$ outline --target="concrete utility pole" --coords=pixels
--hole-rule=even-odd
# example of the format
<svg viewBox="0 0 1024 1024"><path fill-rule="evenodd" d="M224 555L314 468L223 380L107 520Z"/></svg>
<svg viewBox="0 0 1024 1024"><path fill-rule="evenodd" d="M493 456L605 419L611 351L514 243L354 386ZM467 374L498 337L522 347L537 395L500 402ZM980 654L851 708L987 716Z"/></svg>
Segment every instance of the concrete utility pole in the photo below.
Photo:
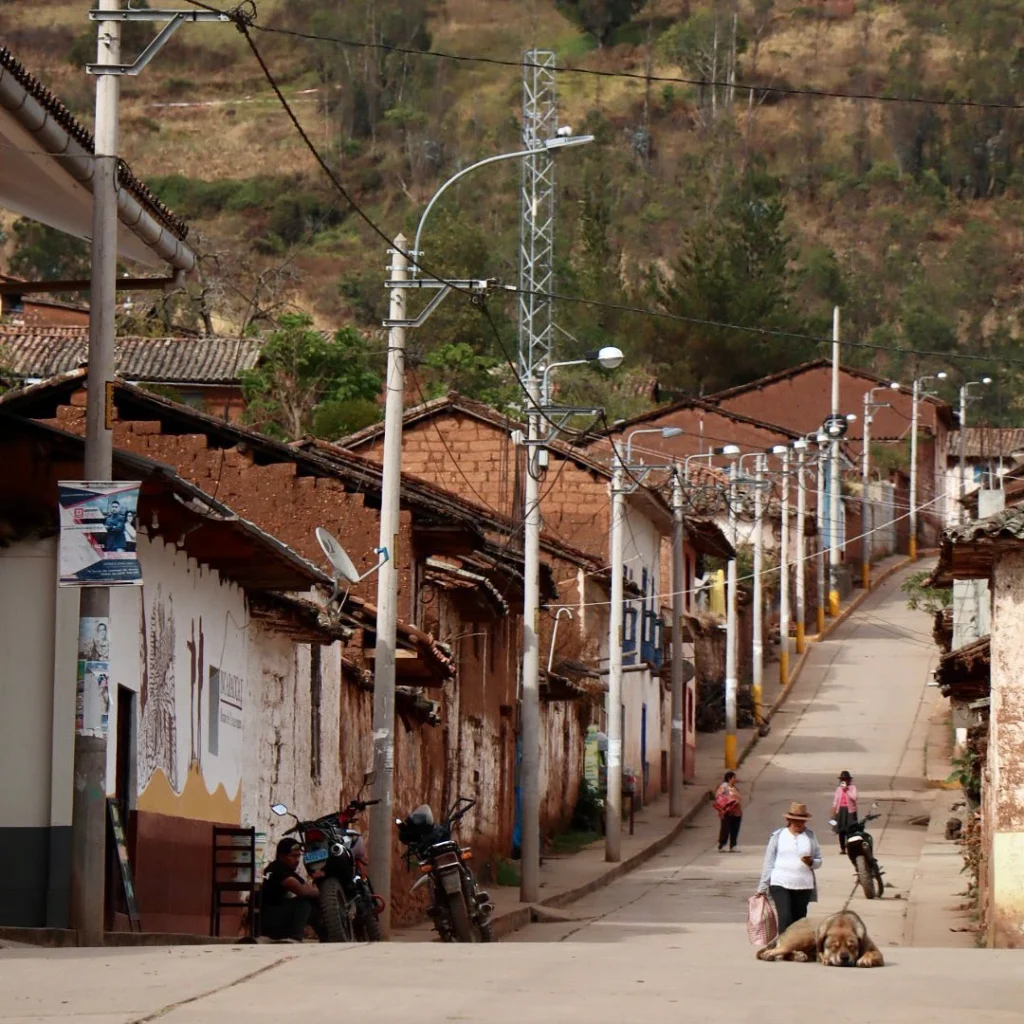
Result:
<svg viewBox="0 0 1024 1024"><path fill-rule="evenodd" d="M764 668L763 645L763 600L764 548L764 503L762 491L764 483L765 456L760 454L756 457L755 470L754 517L755 521L754 532L753 579L753 629L752 652L753 657L752 682L755 719L759 724L763 717L763 674Z"/></svg>
<svg viewBox="0 0 1024 1024"><path fill-rule="evenodd" d="M100 21L98 27L93 196L93 223L91 252L90 320L84 473L88 481L107 482L112 476L113 433L108 383L115 377L117 249L117 179L120 77L115 73L102 73L102 67L120 64L121 25L116 21ZM86 735L82 727L75 736L70 911L70 926L78 932L79 945L96 946L104 943L106 852L106 800L107 736ZM87 643L96 619L106 624L109 639L110 588L106 587L85 587L80 596L79 631L80 649ZM121 0L100 0L99 10L119 11Z"/></svg>
<svg viewBox="0 0 1024 1024"><path fill-rule="evenodd" d="M862 586L864 590L870 589L871 563L873 537L869 522L870 444L871 423L872 419L871 406L872 389L864 394L863 409L862 474L861 528L862 568Z"/></svg>
<svg viewBox="0 0 1024 1024"><path fill-rule="evenodd" d="M727 638L725 691L726 725L724 760L726 769L735 769L737 765L737 705L738 683L737 656L737 573L736 546L738 541L736 501L737 462L732 460L729 467L728 510L730 540L734 553L727 566Z"/></svg>
<svg viewBox="0 0 1024 1024"><path fill-rule="evenodd" d="M796 567L796 652L799 656L805 651L806 593L805 530L806 504L805 471L805 453L808 441L803 440L797 450L797 527L796 548L794 560Z"/></svg>
<svg viewBox="0 0 1024 1024"><path fill-rule="evenodd" d="M373 768L376 773L375 798L380 801L371 808L370 874L375 890L385 901L385 910L379 919L385 935L390 934L390 912L392 845L397 608L398 600L398 545L400 528L401 461L404 405L406 327L392 325L389 330L379 547L387 550L388 556L379 569L378 580L373 713ZM399 233L391 251L389 321L403 321L406 315L406 290L395 284L408 279L407 239Z"/></svg>
<svg viewBox="0 0 1024 1024"><path fill-rule="evenodd" d="M621 861L622 715L621 709L624 578L624 533L625 503L623 462L617 446L613 446L613 474L611 486L611 604L609 620L609 679L607 723L607 771L605 856L608 863Z"/></svg>
<svg viewBox="0 0 1024 1024"><path fill-rule="evenodd" d="M819 638L823 633L825 628L827 595L825 566L826 550L826 527L827 519L825 477L827 445L827 438L823 439L823 435L819 435L817 443L816 462L816 496L817 542L816 562L817 576L816 627Z"/></svg>
<svg viewBox="0 0 1024 1024"><path fill-rule="evenodd" d="M839 531L841 508L840 451L840 437L836 436L832 438L830 453L829 510L829 614L833 617L838 616L840 603L839 584ZM839 417L840 387L840 309L834 306L832 356L833 360L831 406L832 419L836 421Z"/></svg>
<svg viewBox="0 0 1024 1024"><path fill-rule="evenodd" d="M671 668L671 726L669 782L669 817L681 817L683 813L684 746L684 690L682 656L682 635L684 610L685 568L685 522L683 502L682 470L678 463L673 466L671 492L673 520L672 602L673 614Z"/></svg>
<svg viewBox="0 0 1024 1024"><path fill-rule="evenodd" d="M959 416L960 420L959 441L959 486L960 509L958 518L963 522L967 521L967 511L963 503L966 496L966 441L967 419L967 407L969 400L975 397L970 395L969 390L972 386L989 385L993 382L991 377L985 377L980 381L970 381L963 384L960 389L960 403Z"/></svg>
<svg viewBox="0 0 1024 1024"><path fill-rule="evenodd" d="M790 451L787 445L781 453L782 463L781 525L780 538L780 612L779 627L780 655L779 668L780 684L783 689L789 684L789 653L790 595L789 566L789 477Z"/></svg>
<svg viewBox="0 0 1024 1024"><path fill-rule="evenodd" d="M917 501L919 404L921 398L926 396L925 384L931 380L944 380L948 377L946 371L941 371L933 376L922 377L914 380L913 384L910 471L910 492L909 499L910 507L909 514L910 518L909 527L910 531L909 556L912 560L917 561L918 515Z"/></svg>
<svg viewBox="0 0 1024 1024"><path fill-rule="evenodd" d="M539 900L540 824L540 719L539 696L539 591L541 519L540 504L540 427L537 409L540 399L536 377L527 378L528 401L524 522L524 601L521 697L521 725L522 755L520 781L521 807L521 900L534 903Z"/></svg>

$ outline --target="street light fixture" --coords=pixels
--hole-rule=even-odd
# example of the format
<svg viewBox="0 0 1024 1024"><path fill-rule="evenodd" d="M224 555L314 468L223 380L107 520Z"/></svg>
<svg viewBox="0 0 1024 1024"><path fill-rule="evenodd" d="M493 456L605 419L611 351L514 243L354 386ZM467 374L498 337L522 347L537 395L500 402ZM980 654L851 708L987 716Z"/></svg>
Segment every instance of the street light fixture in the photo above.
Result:
<svg viewBox="0 0 1024 1024"><path fill-rule="evenodd" d="M435 193L429 202L420 219L415 236L413 249L410 254L415 258L421 255L419 243L424 225L435 203L450 186L471 172L483 166L506 160L533 156L540 148L551 152L561 149L583 145L593 141L594 135L572 136L570 127L564 126L559 129L555 137L545 140L542 147L495 155L476 162L461 170L443 184ZM413 271L414 277L418 268L414 264Z"/></svg>
<svg viewBox="0 0 1024 1024"><path fill-rule="evenodd" d="M392 557L381 566L378 579L373 711L373 765L377 780L375 792L377 802L371 812L371 830L379 837L387 837L392 826L396 666L395 661L399 577L397 544L400 528L401 463L405 377L405 331L423 323L455 286L480 290L481 281L456 282L433 279L410 280L410 253L405 251L406 239L400 232L391 251L390 306L385 326L389 329L381 493L379 549L386 549ZM539 602L539 491L534 472L527 474L527 501L524 529L525 591L524 608L523 703L524 713L523 821L524 835L523 885L531 903L539 899L539 654L535 628ZM370 849L370 868L385 908L378 917L385 936L390 932L391 842L376 841ZM426 219L438 199L450 186L471 171L496 161L534 155L536 148L480 160L454 175L437 190L420 218L413 249L414 258L419 256L419 241ZM406 318L406 296L410 287L438 289L416 319ZM561 133L543 144L548 150L592 142L592 136L575 137ZM536 383L525 382L534 408L530 410L530 440L536 439L538 425ZM535 754L529 758L525 746L531 731Z"/></svg>
<svg viewBox="0 0 1024 1024"><path fill-rule="evenodd" d="M917 561L917 487L918 461L917 457L918 439L919 407L920 398L931 395L924 388L929 381L947 379L948 375L944 370L932 375L916 378L913 383L910 470L910 491L909 498L910 510L909 525L910 529L909 550L909 559Z"/></svg>
<svg viewBox="0 0 1024 1024"><path fill-rule="evenodd" d="M890 407L891 403L874 402L875 392L887 389L898 391L902 388L898 382L892 382L886 385L878 385L864 393L864 420L862 442L862 499L861 503L862 513L861 527L862 567L862 586L865 591L870 588L870 575L873 550L873 538L875 527L873 515L870 530L868 524L870 465L870 430L873 419L871 411L879 408Z"/></svg>
<svg viewBox="0 0 1024 1024"><path fill-rule="evenodd" d="M627 465L632 465L632 438L641 434L658 434L664 439L669 439L674 437L681 436L684 432L683 428L677 427L666 427L662 428L646 428L636 429L630 432L626 438L625 453L625 461Z"/></svg>
<svg viewBox="0 0 1024 1024"><path fill-rule="evenodd" d="M705 458L710 459L716 457L729 457L738 456L741 451L740 447L734 444L726 444L726 445L714 448L707 452L690 455L684 458L684 480L689 481L689 464L691 460L696 459Z"/></svg>
<svg viewBox="0 0 1024 1024"><path fill-rule="evenodd" d="M615 370L623 363L625 357L621 349L613 346L605 346L600 349L585 353L581 358L556 362L552 363L542 370L541 387L541 403L545 405L550 401L550 374L554 369L593 363L597 363L606 370Z"/></svg>
<svg viewBox="0 0 1024 1024"><path fill-rule="evenodd" d="M973 386L991 385L992 381L991 377L986 376L979 381L970 381L963 384L960 389L959 432L959 475L960 481L959 494L961 506L960 515L962 519L966 519L966 510L963 505L966 492L966 434L967 402L981 397L969 394L969 389Z"/></svg>

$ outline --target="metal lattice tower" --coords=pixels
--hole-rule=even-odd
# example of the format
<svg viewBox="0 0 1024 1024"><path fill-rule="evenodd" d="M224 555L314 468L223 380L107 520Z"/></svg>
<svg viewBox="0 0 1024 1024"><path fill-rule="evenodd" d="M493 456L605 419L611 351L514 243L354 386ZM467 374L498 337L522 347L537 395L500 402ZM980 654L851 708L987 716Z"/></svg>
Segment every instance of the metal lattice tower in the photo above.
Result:
<svg viewBox="0 0 1024 1024"><path fill-rule="evenodd" d="M553 52L533 50L524 55L523 80L523 132L524 148L536 150L535 154L523 160L521 196L521 224L519 282L521 288L518 323L519 339L519 373L524 382L535 376L550 360L552 341L552 301L538 294L552 292L555 219L555 186L554 161L551 152L544 148L544 141L554 137L558 128L555 75L556 56ZM541 402L549 401L549 396L542 395Z"/></svg>

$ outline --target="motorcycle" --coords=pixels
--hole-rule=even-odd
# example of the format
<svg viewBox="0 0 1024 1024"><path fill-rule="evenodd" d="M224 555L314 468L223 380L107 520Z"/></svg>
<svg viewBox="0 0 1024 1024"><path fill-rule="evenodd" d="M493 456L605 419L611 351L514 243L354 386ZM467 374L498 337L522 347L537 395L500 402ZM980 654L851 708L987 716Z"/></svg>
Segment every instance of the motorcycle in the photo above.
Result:
<svg viewBox="0 0 1024 1024"><path fill-rule="evenodd" d="M861 820L853 819L840 832L836 819L830 819L830 824L845 841L847 854L856 871L858 881L867 899L880 898L884 891L883 872L874 855L874 840L866 828L867 823L880 817L880 813L870 813ZM872 812L877 808L877 804L872 804Z"/></svg>
<svg viewBox="0 0 1024 1024"><path fill-rule="evenodd" d="M378 917L383 908L383 899L374 893L368 877L365 847L360 832L349 827L358 814L380 801L359 799L366 787L373 783L375 773L366 773L357 796L341 811L312 820L300 820L282 804L274 804L270 809L279 816L291 815L297 823L284 835L298 834L304 848L303 859L307 872L323 871L314 883L320 891L319 904L324 933L328 942L379 941L383 938Z"/></svg>
<svg viewBox="0 0 1024 1024"><path fill-rule="evenodd" d="M396 818L399 841L408 848L405 855L407 867L411 868L414 857L421 875L412 887L411 893L428 883L431 887L431 904L428 913L441 940L445 942L490 942L492 938L489 919L494 909L488 893L480 889L468 864L472 854L468 847L462 847L453 834L464 815L475 805L476 801L459 797L440 824L436 824L431 808L424 804L411 812L404 821Z"/></svg>

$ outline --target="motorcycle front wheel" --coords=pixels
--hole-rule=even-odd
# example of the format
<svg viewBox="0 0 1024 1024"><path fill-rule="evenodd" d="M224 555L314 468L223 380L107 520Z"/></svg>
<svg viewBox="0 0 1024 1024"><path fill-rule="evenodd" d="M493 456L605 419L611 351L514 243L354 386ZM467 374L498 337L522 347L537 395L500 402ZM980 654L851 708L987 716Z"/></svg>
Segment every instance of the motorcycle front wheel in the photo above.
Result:
<svg viewBox="0 0 1024 1024"><path fill-rule="evenodd" d="M875 883L867 861L865 857L861 856L856 859L856 869L859 882L867 899L873 899L875 896Z"/></svg>
<svg viewBox="0 0 1024 1024"><path fill-rule="evenodd" d="M353 941L352 933L344 891L340 880L333 878L326 878L321 883L319 904L324 930L329 943L347 943Z"/></svg>
<svg viewBox="0 0 1024 1024"><path fill-rule="evenodd" d="M882 898L885 888L880 869L876 863L873 868L873 876L876 889L876 894L878 898Z"/></svg>

